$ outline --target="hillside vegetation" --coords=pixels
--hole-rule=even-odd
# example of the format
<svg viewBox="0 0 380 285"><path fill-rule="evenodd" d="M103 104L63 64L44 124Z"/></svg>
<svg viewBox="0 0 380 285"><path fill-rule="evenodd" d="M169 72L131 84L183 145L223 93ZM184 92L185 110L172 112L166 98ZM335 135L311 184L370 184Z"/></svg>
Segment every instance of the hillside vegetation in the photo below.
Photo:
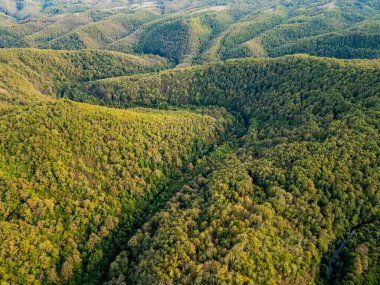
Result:
<svg viewBox="0 0 380 285"><path fill-rule="evenodd" d="M108 45L120 39L124 38L136 30L143 24L156 18L156 15L148 12L142 12L144 13L124 14L119 14L109 17L104 20L79 27L60 37L54 38L46 43L42 43L42 47L48 46L54 49L100 49L104 48Z"/></svg>
<svg viewBox="0 0 380 285"><path fill-rule="evenodd" d="M167 67L167 60L156 56L136 56L113 52L89 50L79 51L60 51L29 49L1 49L0 54L1 81L0 122L0 245L0 281L5 284L53 284L69 282L99 282L105 273L109 264L138 224L144 219L144 213L160 195L186 172L191 173L191 165L215 146L241 130L241 122L222 108L203 108L166 111L143 109L119 110L77 103L59 98L71 96L75 86L94 80L129 74L159 70Z"/></svg>
<svg viewBox="0 0 380 285"><path fill-rule="evenodd" d="M2 191L0 206L0 239L2 245L0 255L0 279L11 284L30 284L63 282L84 271L94 279L100 272L96 271L98 264L113 256L115 249L143 213L143 209L149 205L169 181L197 157L205 153L214 144L225 137L227 131L235 128L233 118L224 111L213 110L195 113L188 111L175 111L169 112L141 110L121 111L61 101L34 105L18 109L11 109L1 115L0 122L1 143L0 148L0 187Z"/></svg>
<svg viewBox="0 0 380 285"><path fill-rule="evenodd" d="M235 60L223 63L163 72L159 74L106 79L85 84L85 94L92 94L95 98L84 96L76 98L116 106L140 105L164 108L165 104L184 105L217 105L242 114L248 124L249 130L229 157L208 166L205 171L186 186L128 242L127 250L120 255L111 267L111 284L125 281L132 284L197 284L263 282L299 284L312 283L325 277L324 263L335 240L345 234L350 228L379 217L379 147L378 118L380 93L379 82L380 74L379 61L342 61L301 56L294 56L271 60Z"/></svg>
<svg viewBox="0 0 380 285"><path fill-rule="evenodd" d="M17 16L10 12L6 12L9 16L0 17L0 47L28 47L75 50L88 49L104 49L137 54L145 53L163 56L177 64L190 64L224 60L232 58L255 57L274 57L298 53L307 53L311 55L341 58L378 58L380 47L379 20L379 6L370 1L329 1L325 0L313 1L288 1L284 0L270 1L197 1L178 0L174 1L143 1L136 3L125 1L114 1L108 3L78 1L73 7L59 5L59 1L26 18ZM6 5L0 3L0 10L8 11Z"/></svg>
<svg viewBox="0 0 380 285"><path fill-rule="evenodd" d="M149 71L158 70L167 67L167 60L154 56L136 56L123 54L114 52L89 50L72 52L30 49L0 49L0 85L0 101L13 103L24 104L37 101L47 97L61 97L71 92L71 86L78 83L97 79Z"/></svg>

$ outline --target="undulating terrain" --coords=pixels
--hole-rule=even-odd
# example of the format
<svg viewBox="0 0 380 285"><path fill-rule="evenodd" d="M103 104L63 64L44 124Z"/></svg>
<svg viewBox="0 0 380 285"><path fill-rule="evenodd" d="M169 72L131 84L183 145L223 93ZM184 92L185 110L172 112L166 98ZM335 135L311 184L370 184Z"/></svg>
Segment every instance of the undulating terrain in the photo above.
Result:
<svg viewBox="0 0 380 285"><path fill-rule="evenodd" d="M160 1L104 1L22 0L1 0L0 5L0 47L31 47L49 49L67 49L71 50L90 49L102 49L118 51L126 53L146 53L164 56L176 64L191 64L240 57L273 57L297 53L307 53L312 55L342 58L379 58L380 22L378 1L370 0L354 1L350 0L322 1L300 0L296 1L278 0L273 1L261 0L225 1L221 0L191 1L184 0Z"/></svg>
<svg viewBox="0 0 380 285"><path fill-rule="evenodd" d="M325 1L250 0L234 1L213 0L129 1L0 0L0 284L282 284L372 284L380 283L380 3L371 0Z"/></svg>

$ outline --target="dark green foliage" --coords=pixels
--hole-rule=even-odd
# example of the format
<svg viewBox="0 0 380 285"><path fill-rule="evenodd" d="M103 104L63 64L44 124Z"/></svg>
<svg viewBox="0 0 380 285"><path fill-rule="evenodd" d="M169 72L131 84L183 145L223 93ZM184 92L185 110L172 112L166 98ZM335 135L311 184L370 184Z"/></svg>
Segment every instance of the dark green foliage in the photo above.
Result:
<svg viewBox="0 0 380 285"><path fill-rule="evenodd" d="M197 19L178 19L155 24L144 32L137 47L137 50L145 53L157 54L175 61L177 64L186 61L188 56L191 59L198 51L200 43L202 37L206 36L209 32Z"/></svg>
<svg viewBox="0 0 380 285"><path fill-rule="evenodd" d="M187 21L179 20L170 22L157 26L153 27L150 31L144 34L140 42L140 50L145 53L149 53L158 54L170 58L174 60L178 63L189 52L188 48L191 40L191 32L189 23Z"/></svg>
<svg viewBox="0 0 380 285"><path fill-rule="evenodd" d="M13 33L7 28L0 28L0 48L15 47L26 47L27 45L23 38L18 35L19 34Z"/></svg>
<svg viewBox="0 0 380 285"><path fill-rule="evenodd" d="M380 74L378 61L342 61L301 56L292 56L274 60L235 60L223 63L164 72L156 75L135 76L97 81L86 85L84 94L92 94L104 103L113 106L131 106L135 105L158 106L164 102L177 105L219 105L241 113L249 124L249 131L240 141L241 147L236 150L236 157L222 162L210 172L206 171L200 183L198 177L177 196L130 241L126 252L119 262L128 262L127 269L115 263L111 268L112 283L126 279L133 284L160 284L165 283L196 284L231 283L233 279L238 285L245 282L262 283L269 280L273 283L283 281L292 284L314 283L318 280L323 258L336 237L344 235L351 228L379 214L379 167L378 156L380 152L377 113L379 109L380 91L379 82Z"/></svg>
<svg viewBox="0 0 380 285"><path fill-rule="evenodd" d="M380 258L379 254L380 246L380 223L378 222L373 222L363 225L356 229L354 233L351 237L347 245L339 256L339 258L334 266L334 273L332 280L332 284L363 284L372 285L379 284L380 280Z"/></svg>
<svg viewBox="0 0 380 285"><path fill-rule="evenodd" d="M287 100L293 96L303 97L306 101L295 110L288 110L287 121L292 123L294 127L303 122L301 110L305 107L309 108L314 117L323 108L325 113L320 116L338 116L340 111L351 106L356 108L353 104L356 100L354 96L369 96L362 99L374 105L379 94L378 82L379 78L378 61L339 61L331 59L321 59L300 55L302 56L290 56L278 59L258 59L232 60L227 62L161 72L157 74L124 77L94 81L83 85L82 92L76 92L78 96L82 95L91 100L90 95L100 99L104 103L112 106L155 105L162 101L177 105L187 104L204 105L218 105L227 107L232 110L240 112L248 119L252 116L262 115L262 121L273 116L279 116L265 100L269 100L269 96L278 96L283 99L275 104L288 104L282 108L289 108L295 99ZM309 96L315 96L320 93L319 99L309 99ZM256 106L260 106L260 113L257 112ZM338 73L342 80L336 80ZM343 101L348 100L349 104Z"/></svg>
<svg viewBox="0 0 380 285"><path fill-rule="evenodd" d="M336 33L319 36L300 41L274 49L270 53L271 56L277 56L286 54L301 53L306 53L317 56L323 56L339 58L380 58L380 33L351 32L346 34L338 34Z"/></svg>

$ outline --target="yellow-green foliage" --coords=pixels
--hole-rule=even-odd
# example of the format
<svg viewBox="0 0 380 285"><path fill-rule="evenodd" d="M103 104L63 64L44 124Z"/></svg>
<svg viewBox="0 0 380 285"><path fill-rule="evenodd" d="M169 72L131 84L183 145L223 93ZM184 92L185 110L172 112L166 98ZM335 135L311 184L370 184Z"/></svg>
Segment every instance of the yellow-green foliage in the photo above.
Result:
<svg viewBox="0 0 380 285"><path fill-rule="evenodd" d="M46 100L48 97L44 96L29 80L9 66L5 65L0 65L0 102L4 103L5 102L12 104L25 104L42 100Z"/></svg>
<svg viewBox="0 0 380 285"><path fill-rule="evenodd" d="M95 79L135 73L163 68L166 64L166 60L155 56L137 56L118 53L114 52L85 50L86 51L60 51L29 49L0 49L1 89L1 101L24 103L28 101L36 101L32 98L38 98L45 97L41 93L47 96L54 97L63 95L66 92L70 92L71 84L87 81Z"/></svg>
<svg viewBox="0 0 380 285"><path fill-rule="evenodd" d="M0 13L0 26L4 27L8 27L14 25L15 23L15 21L10 17L4 14Z"/></svg>
<svg viewBox="0 0 380 285"><path fill-rule="evenodd" d="M2 49L0 53L0 224L0 280L6 284L35 284L64 282L73 278L77 280L99 280L117 249L116 241L121 244L142 216L143 212L168 183L198 157L206 153L211 147L239 128L237 121L226 110L214 108L194 111L158 111L139 109L126 111L59 100L54 100L55 95L68 95L61 92L71 92L71 84L79 84L94 79L159 69L166 65L166 60L155 56L136 56L104 51L61 51L26 49Z"/></svg>
<svg viewBox="0 0 380 285"><path fill-rule="evenodd" d="M89 24L89 23L93 22L92 16L82 13L73 14L65 15L53 23L42 30L25 37L25 41L31 46L42 47L50 47L48 42L65 34L69 32L78 27Z"/></svg>
<svg viewBox="0 0 380 285"><path fill-rule="evenodd" d="M226 58L276 56L298 52L346 58L375 58L379 56L377 20L380 6L374 1L314 1L200 0L158 1L149 13L142 5L126 6L128 1L44 1L44 10L32 10L43 1L0 1L0 9L8 11L12 18L0 14L0 47L37 47L81 50L0 49L0 284L7 284L157 284L379 284L378 221L380 214L380 122L380 60L342 60L295 55L272 59L237 59L221 62ZM351 238L339 256L328 281L324 275L332 251L350 231ZM157 72L169 66L169 60L180 65L213 61L220 62ZM136 55L85 49L89 47L135 53L150 53L167 57Z"/></svg>
<svg viewBox="0 0 380 285"><path fill-rule="evenodd" d="M98 264L110 257L118 239L123 240L116 232L119 223L124 235L131 230L141 213L163 189L169 178L224 137L228 129L232 129L233 117L223 110L208 111L204 114L187 111L151 111L140 109L125 111L74 103L67 101L40 103L21 108L12 108L0 116L0 187L1 191L0 212L0 280L10 284L34 284L63 282L82 272L84 268L93 278L101 272L92 272Z"/></svg>
<svg viewBox="0 0 380 285"><path fill-rule="evenodd" d="M48 43L48 46L55 49L92 49L103 48L116 41L127 36L134 31L140 26L146 22L154 20L157 16L149 12L137 12L131 14L123 13L112 16L104 20L93 23L80 27L61 37L54 39Z"/></svg>

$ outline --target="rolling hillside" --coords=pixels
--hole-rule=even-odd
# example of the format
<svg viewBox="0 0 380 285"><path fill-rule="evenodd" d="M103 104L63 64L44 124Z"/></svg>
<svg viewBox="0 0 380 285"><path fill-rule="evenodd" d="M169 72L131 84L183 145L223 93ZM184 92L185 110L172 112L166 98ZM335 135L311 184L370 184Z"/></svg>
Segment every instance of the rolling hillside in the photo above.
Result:
<svg viewBox="0 0 380 285"><path fill-rule="evenodd" d="M25 49L0 50L1 74L0 133L0 187L1 191L0 210L0 281L5 284L18 284L63 283L70 279L85 280L89 277L99 280L121 245L142 217L145 209L192 163L211 150L214 146L240 130L240 122L222 108L206 108L165 111L144 109L118 110L56 99L71 94L71 86L99 78L150 71L163 68L167 62L161 58L150 56L140 57L105 51L60 51Z"/></svg>
<svg viewBox="0 0 380 285"><path fill-rule="evenodd" d="M84 94L92 94L96 99L86 96L76 98L114 106L144 106L159 107L172 104L179 106L190 104L223 106L242 115L247 123L248 131L229 155L207 165L206 170L183 187L164 209L147 222L128 243L126 249L111 266L109 285L124 282L135 284L211 284L215 282L243 284L247 282L262 283L267 282L297 284L314 283L325 278L325 263L335 240L341 237L351 228L379 217L379 166L378 161L379 147L378 118L380 91L379 80L380 76L379 61L342 61L301 56L293 56L270 60L235 60L224 63L167 71L158 74L107 79L84 84ZM371 271L369 278L376 280L376 271ZM379 262L372 254L372 262Z"/></svg>
<svg viewBox="0 0 380 285"><path fill-rule="evenodd" d="M155 14L143 12L144 13L124 14L118 14L107 19L79 27L60 37L57 37L45 44L54 49L99 49L104 48L108 45L120 39L124 38L133 32L146 22L151 21L156 18Z"/></svg>
<svg viewBox="0 0 380 285"><path fill-rule="evenodd" d="M229 1L144 1L137 3L116 2L107 4L94 1L79 3L77 8L52 8L56 6L61 7L58 1L35 15L22 20L12 16L9 12L0 19L0 47L27 47L75 50L86 49L108 49L128 53L161 55L178 64L200 63L246 57L274 57L297 53L340 58L378 58L380 46L379 21L378 22L379 8L371 1L316 1L311 4L307 1L244 1L237 3ZM0 3L4 10L6 5Z"/></svg>

